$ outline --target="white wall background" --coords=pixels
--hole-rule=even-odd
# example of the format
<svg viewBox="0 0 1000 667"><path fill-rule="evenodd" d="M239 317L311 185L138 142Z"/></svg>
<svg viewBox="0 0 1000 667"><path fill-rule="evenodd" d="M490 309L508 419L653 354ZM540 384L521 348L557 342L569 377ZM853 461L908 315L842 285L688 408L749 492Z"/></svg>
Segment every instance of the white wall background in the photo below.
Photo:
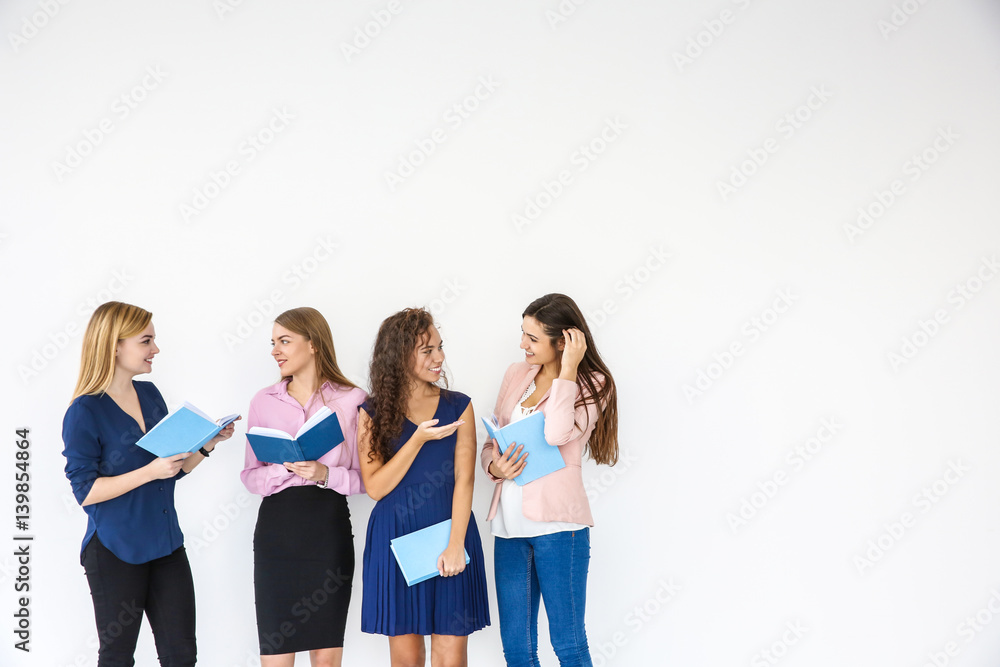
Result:
<svg viewBox="0 0 1000 667"><path fill-rule="evenodd" d="M81 332L95 304L114 297L152 309L162 352L152 377L172 405L186 398L215 414L246 409L253 392L275 379L268 344L271 317L289 306L314 305L331 321L342 366L361 383L379 321L406 305L430 305L442 325L454 387L471 395L478 415L490 413L505 366L518 359L519 313L530 300L551 290L569 293L584 307L620 388L622 463L616 468L584 468L595 514L587 622L596 665L993 666L1000 651L998 388L1000 304L998 205L1000 9L986 0L623 2L266 2L248 0L154 3L9 0L0 7L5 44L0 50L0 271L3 277L3 437L11 444L16 427L32 429L32 652L14 650L14 447L5 444L0 469L0 589L0 664L62 667L95 665L93 611L77 551L86 524L62 473L60 425L77 373ZM257 504L241 486L242 433L178 489L178 506L196 578L201 665L256 666L251 540ZM387 641L359 632L360 565L344 663L386 664ZM502 665L499 632L495 624L470 638L471 665ZM480 475L474 504L492 573L492 541L485 521L491 485ZM359 560L371 500L351 498ZM150 633L143 630L137 664L156 665ZM344 49L366 30L375 35L353 54ZM420 165L400 176L401 159Z"/></svg>

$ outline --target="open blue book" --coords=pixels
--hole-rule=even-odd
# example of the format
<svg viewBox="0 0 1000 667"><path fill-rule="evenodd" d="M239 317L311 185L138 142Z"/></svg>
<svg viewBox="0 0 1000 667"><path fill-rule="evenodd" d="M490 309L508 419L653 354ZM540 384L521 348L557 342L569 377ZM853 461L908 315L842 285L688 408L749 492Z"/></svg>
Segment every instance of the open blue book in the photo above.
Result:
<svg viewBox="0 0 1000 667"><path fill-rule="evenodd" d="M307 420L294 436L278 429L254 426L247 433L247 437L253 451L258 460L269 463L280 464L287 462L316 461L344 441L343 431L336 414L324 405Z"/></svg>
<svg viewBox="0 0 1000 667"><path fill-rule="evenodd" d="M439 575L437 564L438 559L448 546L452 523L450 519L390 540L390 548L409 587ZM470 557L465 550L465 563L470 563Z"/></svg>
<svg viewBox="0 0 1000 667"><path fill-rule="evenodd" d="M239 414L228 415L216 422L190 403L185 402L183 405L171 412L137 441L138 445L160 458L168 457L183 453L189 453L197 451L212 439L224 428L239 418Z"/></svg>
<svg viewBox="0 0 1000 667"><path fill-rule="evenodd" d="M522 486L548 474L564 468L565 464L558 447L548 445L544 435L544 413L535 412L530 415L499 429L495 415L490 420L482 419L490 437L498 442L501 454L505 452L510 444L523 445L522 453L529 452L523 471L513 481Z"/></svg>

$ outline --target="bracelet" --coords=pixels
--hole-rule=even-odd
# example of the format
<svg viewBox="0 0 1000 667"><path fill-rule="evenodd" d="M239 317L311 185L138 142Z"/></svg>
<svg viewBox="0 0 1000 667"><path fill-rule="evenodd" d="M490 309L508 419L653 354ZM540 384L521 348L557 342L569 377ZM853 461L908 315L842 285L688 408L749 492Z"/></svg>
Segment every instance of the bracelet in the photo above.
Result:
<svg viewBox="0 0 1000 667"><path fill-rule="evenodd" d="M321 488L327 488L329 480L329 473L330 469L329 466L326 466L327 469L325 479L316 484Z"/></svg>
<svg viewBox="0 0 1000 667"><path fill-rule="evenodd" d="M199 448L199 453L203 455L206 459L210 456L210 452L203 447Z"/></svg>

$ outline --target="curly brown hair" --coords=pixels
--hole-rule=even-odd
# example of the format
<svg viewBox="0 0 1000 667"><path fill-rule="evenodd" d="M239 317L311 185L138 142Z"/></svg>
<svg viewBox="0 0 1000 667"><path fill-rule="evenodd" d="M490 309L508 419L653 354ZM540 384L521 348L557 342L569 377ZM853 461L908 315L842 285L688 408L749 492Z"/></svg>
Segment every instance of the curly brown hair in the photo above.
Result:
<svg viewBox="0 0 1000 667"><path fill-rule="evenodd" d="M423 308L407 308L385 319L380 326L374 346L369 371L370 388L368 402L371 421L370 432L371 448L368 453L370 463L378 456L384 464L394 455L393 443L401 434L412 383L411 369L413 365L413 358L418 345L430 337L429 330L434 324L432 315ZM442 368L442 380L447 388L447 378Z"/></svg>

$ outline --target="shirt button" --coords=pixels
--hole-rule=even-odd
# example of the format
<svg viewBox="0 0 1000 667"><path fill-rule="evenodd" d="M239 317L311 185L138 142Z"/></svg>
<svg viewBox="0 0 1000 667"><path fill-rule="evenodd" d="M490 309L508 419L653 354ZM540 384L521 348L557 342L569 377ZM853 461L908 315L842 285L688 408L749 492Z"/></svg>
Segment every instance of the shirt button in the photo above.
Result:
<svg viewBox="0 0 1000 667"><path fill-rule="evenodd" d="M163 514L167 514L168 512L168 510L164 509L163 512Z"/></svg>
<svg viewBox="0 0 1000 667"><path fill-rule="evenodd" d="M164 490L162 486L158 488L160 489L158 490L162 491Z"/></svg>

